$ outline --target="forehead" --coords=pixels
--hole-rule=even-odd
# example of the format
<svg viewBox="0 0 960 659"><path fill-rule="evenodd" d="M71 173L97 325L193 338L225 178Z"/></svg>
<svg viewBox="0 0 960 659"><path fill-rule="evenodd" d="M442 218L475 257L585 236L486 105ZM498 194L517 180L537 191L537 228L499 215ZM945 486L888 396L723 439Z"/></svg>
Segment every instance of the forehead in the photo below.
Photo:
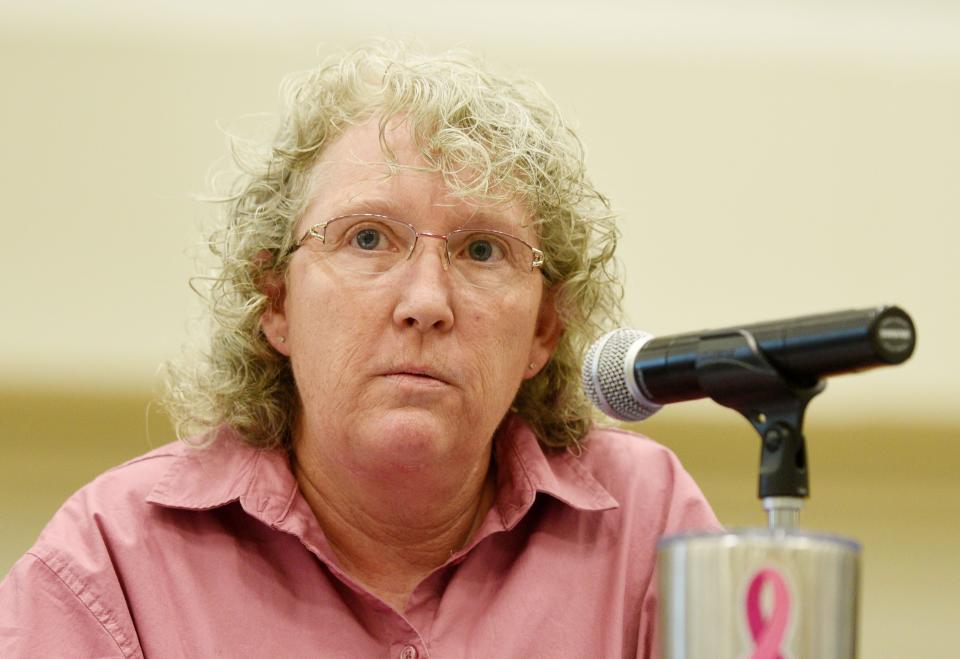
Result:
<svg viewBox="0 0 960 659"><path fill-rule="evenodd" d="M467 198L454 194L445 183L442 176L424 157L412 136L410 126L405 122L391 122L383 137L392 157L388 159L383 150L378 121L374 119L348 129L325 148L312 171L311 198L306 214L311 223L354 212L372 212L393 216L411 223L423 230L447 230L467 226L500 229L532 237L532 230L525 207L518 202L497 203Z"/></svg>

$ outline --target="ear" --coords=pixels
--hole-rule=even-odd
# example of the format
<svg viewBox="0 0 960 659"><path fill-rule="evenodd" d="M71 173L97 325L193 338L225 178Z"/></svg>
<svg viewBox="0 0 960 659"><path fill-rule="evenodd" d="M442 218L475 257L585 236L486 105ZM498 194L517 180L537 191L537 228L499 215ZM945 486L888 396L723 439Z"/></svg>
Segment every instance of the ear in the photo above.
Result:
<svg viewBox="0 0 960 659"><path fill-rule="evenodd" d="M541 299L535 331L529 355L528 364L524 374L524 379L529 379L537 375L548 362L563 332L563 325L556 307L556 296L552 290L545 289Z"/></svg>
<svg viewBox="0 0 960 659"><path fill-rule="evenodd" d="M260 326L267 340L275 350L286 356L290 355L288 328L288 323L285 311L285 281L282 274L272 269L268 269L263 272L259 284L259 289L268 297L268 304L267 308L260 317ZM271 258L269 253L261 256L264 260Z"/></svg>

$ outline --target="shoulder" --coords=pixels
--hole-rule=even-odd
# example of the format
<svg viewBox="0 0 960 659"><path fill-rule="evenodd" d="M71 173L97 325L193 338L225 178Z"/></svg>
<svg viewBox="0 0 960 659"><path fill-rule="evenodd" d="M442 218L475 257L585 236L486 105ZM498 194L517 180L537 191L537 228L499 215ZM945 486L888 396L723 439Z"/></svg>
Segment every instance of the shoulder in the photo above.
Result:
<svg viewBox="0 0 960 659"><path fill-rule="evenodd" d="M648 519L657 518L662 524L663 533L671 533L686 530L708 530L719 529L720 525L701 490L670 449L643 435L621 429L594 427L587 436L582 454L574 460L604 487L618 503L626 515L639 514Z"/></svg>
<svg viewBox="0 0 960 659"><path fill-rule="evenodd" d="M150 524L147 496L154 484L187 447L177 442L160 447L105 472L69 497L48 523L33 547L17 562L0 586L0 610L4 610L4 623L17 627L18 634L0 647L15 654L46 655L50 652L59 653L65 647L73 647L80 656L140 656L137 635L125 601L122 567L135 554L144 560L136 545L144 527Z"/></svg>
<svg viewBox="0 0 960 659"><path fill-rule="evenodd" d="M643 486L654 489L668 486L684 470L675 454L668 448L641 434L615 428L594 427L585 438L578 461L603 483L615 487L634 487Z"/></svg>
<svg viewBox="0 0 960 659"><path fill-rule="evenodd" d="M183 442L172 442L106 471L72 495L55 514L41 534L32 552L42 557L50 553L77 553L108 543L114 555L117 548L132 548L149 536L170 531L184 521L184 511L208 511L241 499L247 494L258 468L264 471L262 489L274 485L266 494L278 494L272 490L284 490L275 497L281 504L288 498L289 472L270 479L271 472L284 472L285 462L279 458L258 459L263 451L245 443L232 431L222 428L213 438L199 437Z"/></svg>
<svg viewBox="0 0 960 659"><path fill-rule="evenodd" d="M597 461L625 460L632 461L666 460L672 462L677 459L670 449L642 434L618 428L594 426L588 433L583 442L585 459Z"/></svg>
<svg viewBox="0 0 960 659"><path fill-rule="evenodd" d="M135 533L142 525L151 506L146 501L147 496L169 467L189 449L181 443L175 442L157 448L106 471L69 497L46 525L30 553L47 562L57 563L57 557L67 553L82 553L102 544L116 532L125 533Z"/></svg>
<svg viewBox="0 0 960 659"><path fill-rule="evenodd" d="M93 520L108 515L135 514L137 510L146 506L146 497L170 466L190 449L180 442L172 442L107 470L69 497L47 526L41 537L60 528L66 521Z"/></svg>

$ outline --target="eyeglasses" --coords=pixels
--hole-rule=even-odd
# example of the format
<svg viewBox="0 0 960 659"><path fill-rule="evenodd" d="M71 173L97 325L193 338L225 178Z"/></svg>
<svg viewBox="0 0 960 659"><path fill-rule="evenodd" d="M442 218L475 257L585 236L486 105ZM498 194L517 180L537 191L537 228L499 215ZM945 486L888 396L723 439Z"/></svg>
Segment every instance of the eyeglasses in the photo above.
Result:
<svg viewBox="0 0 960 659"><path fill-rule="evenodd" d="M353 273L374 275L384 273L411 257L420 237L435 238L445 241L443 268L451 267L467 282L480 288L493 289L508 286L541 267L544 262L544 253L517 237L495 230L457 229L445 235L419 231L408 223L375 214L353 214L333 218L323 223L313 225L294 246L291 252L311 241L331 266Z"/></svg>

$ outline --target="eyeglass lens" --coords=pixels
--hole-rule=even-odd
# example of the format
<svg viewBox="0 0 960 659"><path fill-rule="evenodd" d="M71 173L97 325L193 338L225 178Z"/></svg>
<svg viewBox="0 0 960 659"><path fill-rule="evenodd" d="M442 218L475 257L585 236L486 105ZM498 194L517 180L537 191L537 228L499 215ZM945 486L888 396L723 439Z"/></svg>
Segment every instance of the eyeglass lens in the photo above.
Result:
<svg viewBox="0 0 960 659"><path fill-rule="evenodd" d="M347 216L329 221L324 228L321 250L328 253L331 265L352 272L374 274L386 272L410 256L417 240L417 233L409 224L383 217L359 216ZM508 284L517 277L532 270L533 253L530 247L517 238L496 232L479 230L456 230L448 235L446 248L450 266L472 284L486 288L494 288ZM431 236L420 236L425 240L435 238Z"/></svg>

